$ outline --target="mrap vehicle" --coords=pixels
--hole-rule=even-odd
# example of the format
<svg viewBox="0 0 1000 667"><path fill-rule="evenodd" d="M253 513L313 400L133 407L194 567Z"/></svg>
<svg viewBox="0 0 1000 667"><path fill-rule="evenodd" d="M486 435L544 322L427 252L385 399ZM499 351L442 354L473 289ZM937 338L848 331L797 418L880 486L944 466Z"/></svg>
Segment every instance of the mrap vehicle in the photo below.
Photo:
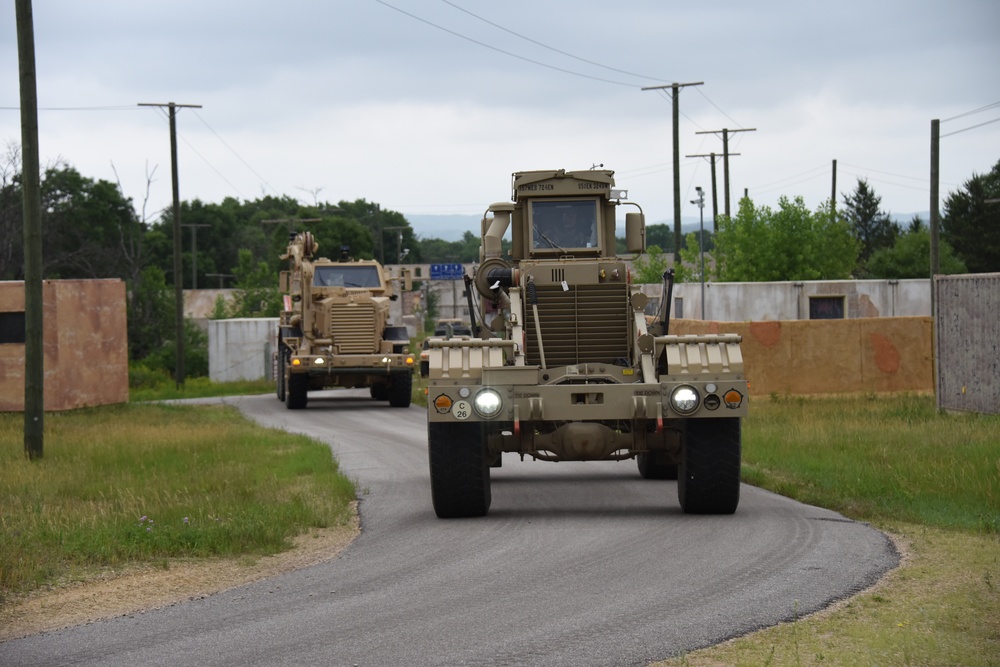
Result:
<svg viewBox="0 0 1000 667"><path fill-rule="evenodd" d="M646 318L647 296L631 282L628 261L615 255L616 210L621 206L631 209L625 215L627 251L633 255L645 251L645 222L641 208L616 187L611 170L514 172L511 201L492 204L482 219L480 261L473 277L465 276L474 337L428 339L428 438L432 501L436 514L443 518L485 515L491 504L490 468L501 466L504 452L549 462L636 459L639 474L646 479L677 479L678 499L685 513L725 514L735 512L740 498L741 418L748 413L748 390L738 334L672 336L668 332L672 271L664 275L664 294L658 315ZM510 231L510 254L502 254L502 240ZM473 292L479 295L478 322L473 307Z"/></svg>
<svg viewBox="0 0 1000 667"><path fill-rule="evenodd" d="M280 273L280 285L284 301L278 328L278 342L275 358L276 393L289 409L302 409L308 405L308 391L333 387L369 387L372 399L388 402L391 407L410 407L415 357L409 350L409 339L406 327L389 325L389 302L397 298L395 283L402 282L405 290L411 289L410 276L392 277L377 260L350 260L347 248L343 248L338 261L316 256L319 245L310 232L291 232L287 252L280 257L289 262L289 269Z"/></svg>

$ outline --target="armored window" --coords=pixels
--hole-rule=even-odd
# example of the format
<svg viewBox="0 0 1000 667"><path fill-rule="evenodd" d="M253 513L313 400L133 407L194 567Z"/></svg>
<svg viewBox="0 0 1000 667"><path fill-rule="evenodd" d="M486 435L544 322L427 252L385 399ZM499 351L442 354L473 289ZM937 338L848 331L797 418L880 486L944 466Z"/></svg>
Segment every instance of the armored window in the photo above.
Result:
<svg viewBox="0 0 1000 667"><path fill-rule="evenodd" d="M381 288L381 284L377 267L370 265L328 265L328 266L316 266L313 278L313 285L320 287L376 288Z"/></svg>
<svg viewBox="0 0 1000 667"><path fill-rule="evenodd" d="M25 344L25 312L0 312L0 344Z"/></svg>
<svg viewBox="0 0 1000 667"><path fill-rule="evenodd" d="M844 319L844 296L809 296L809 317L811 320L818 319Z"/></svg>
<svg viewBox="0 0 1000 667"><path fill-rule="evenodd" d="M597 247L598 200L594 199L586 200L537 200L531 202L529 215L532 232L532 250L561 252L570 250L593 249Z"/></svg>

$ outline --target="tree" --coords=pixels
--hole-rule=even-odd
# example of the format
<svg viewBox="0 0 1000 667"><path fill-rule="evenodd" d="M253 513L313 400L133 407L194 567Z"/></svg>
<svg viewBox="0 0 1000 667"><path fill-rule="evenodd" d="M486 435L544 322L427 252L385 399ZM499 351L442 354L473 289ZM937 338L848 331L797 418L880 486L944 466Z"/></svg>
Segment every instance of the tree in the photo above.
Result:
<svg viewBox="0 0 1000 667"><path fill-rule="evenodd" d="M124 197L117 185L105 180L93 181L67 165L61 164L46 169L41 182L42 220L44 243L43 274L46 279L67 278L137 278L143 265L142 242L145 229L134 211L131 199ZM0 168L0 259L0 279L21 279L23 275L22 191L16 152L12 148L5 165Z"/></svg>
<svg viewBox="0 0 1000 667"><path fill-rule="evenodd" d="M843 194L845 206L842 214L850 226L851 231L858 244L858 259L861 271L865 273L865 264L876 250L892 247L900 232L899 226L892 221L889 214L880 210L881 198L869 186L866 180L859 178L856 190L850 196Z"/></svg>
<svg viewBox="0 0 1000 667"><path fill-rule="evenodd" d="M227 305L218 300L212 318L279 317L282 307L282 296L278 288L278 275L265 261L256 262L248 249L240 249L239 254L239 265L233 269L236 282L236 287L232 302Z"/></svg>
<svg viewBox="0 0 1000 667"><path fill-rule="evenodd" d="M986 175L975 175L963 185L963 189L950 194L944 204L944 211L941 222L942 238L947 240L971 273L1000 272L1000 201L1000 160Z"/></svg>
<svg viewBox="0 0 1000 667"><path fill-rule="evenodd" d="M856 243L846 222L834 214L828 201L812 213L807 209L801 196L791 200L781 197L777 212L765 206L757 208L749 198L741 199L736 217L719 219L719 231L714 236L715 277L722 282L847 279L856 263L857 253Z"/></svg>
<svg viewBox="0 0 1000 667"><path fill-rule="evenodd" d="M866 265L871 278L889 279L930 278L930 231L923 224L918 215L911 222L907 232L898 237L892 248L883 248L874 252ZM951 274L964 273L966 269L964 263L956 257L951 247L946 241L942 240L939 247L940 270L942 274Z"/></svg>
<svg viewBox="0 0 1000 667"><path fill-rule="evenodd" d="M664 273L669 267L669 255L662 250L659 246L654 244L648 247L645 253L637 257L632 261L633 281L641 284L662 283Z"/></svg>

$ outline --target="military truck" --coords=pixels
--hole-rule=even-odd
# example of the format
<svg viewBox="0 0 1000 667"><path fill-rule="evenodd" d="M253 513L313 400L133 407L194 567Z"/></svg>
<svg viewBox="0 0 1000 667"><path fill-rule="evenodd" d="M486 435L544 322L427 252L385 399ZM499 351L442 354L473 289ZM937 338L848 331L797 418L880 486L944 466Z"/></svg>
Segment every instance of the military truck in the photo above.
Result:
<svg viewBox="0 0 1000 667"><path fill-rule="evenodd" d="M352 260L345 246L338 261L316 256L319 245L310 232L291 232L287 252L280 257L288 262L288 269L280 273L280 285L284 302L278 326L277 345L274 359L277 397L290 409L304 409L308 404L308 391L334 387L356 388L369 387L372 399L389 402L392 407L409 407L416 356L410 353L408 332L404 326L391 326L389 322L389 302L398 298L396 290L400 282L405 290L412 289L409 273L393 277L375 260Z"/></svg>
<svg viewBox="0 0 1000 667"><path fill-rule="evenodd" d="M616 210L625 206L626 249L633 255L645 251L645 223L642 209L617 188L611 170L514 172L511 201L492 204L482 219L480 262L472 277L466 276L474 338L428 339L428 441L432 501L437 517L485 516L491 504L491 468L501 467L503 452L546 462L636 459L639 476L648 479L676 479L680 506L685 513L728 514L736 511L740 496L741 418L748 413L748 390L738 334L669 335L671 274L664 274L664 295L658 315L646 317L647 297L632 281L627 259L616 256ZM504 257L501 242L510 231L510 254ZM479 294L479 308L474 313L472 293Z"/></svg>

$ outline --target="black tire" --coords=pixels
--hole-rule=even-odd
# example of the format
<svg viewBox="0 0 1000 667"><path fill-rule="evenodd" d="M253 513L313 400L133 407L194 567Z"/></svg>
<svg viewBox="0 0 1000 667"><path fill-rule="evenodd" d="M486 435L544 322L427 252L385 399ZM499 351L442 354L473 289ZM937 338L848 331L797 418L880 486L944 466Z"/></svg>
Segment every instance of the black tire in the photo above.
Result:
<svg viewBox="0 0 1000 667"><path fill-rule="evenodd" d="M306 408L308 400L307 394L309 381L308 373L290 373L288 376L285 401L287 409L293 410Z"/></svg>
<svg viewBox="0 0 1000 667"><path fill-rule="evenodd" d="M276 383L276 392L278 401L285 402L286 398L286 377L287 355L280 347L277 356Z"/></svg>
<svg viewBox="0 0 1000 667"><path fill-rule="evenodd" d="M678 465L666 462L666 452L655 450L647 452L639 453L636 457L638 470L642 478L646 479L667 480L678 480Z"/></svg>
<svg viewBox="0 0 1000 667"><path fill-rule="evenodd" d="M412 373L408 370L407 372L394 374L391 379L391 383L388 389L388 398L390 406L396 408L409 408L412 398Z"/></svg>
<svg viewBox="0 0 1000 667"><path fill-rule="evenodd" d="M370 388L370 394L373 399L379 401L384 401L389 399L389 385L385 384L373 384Z"/></svg>
<svg viewBox="0 0 1000 667"><path fill-rule="evenodd" d="M488 512L491 502L490 468L484 428L480 423L454 423L428 422L428 444L432 499L435 512L439 518L455 518L483 516Z"/></svg>
<svg viewBox="0 0 1000 667"><path fill-rule="evenodd" d="M731 514L735 512L739 503L741 454L741 423L739 418L713 418L709 419L692 419L688 421L684 446L678 481L678 496L682 510L690 514Z"/></svg>

